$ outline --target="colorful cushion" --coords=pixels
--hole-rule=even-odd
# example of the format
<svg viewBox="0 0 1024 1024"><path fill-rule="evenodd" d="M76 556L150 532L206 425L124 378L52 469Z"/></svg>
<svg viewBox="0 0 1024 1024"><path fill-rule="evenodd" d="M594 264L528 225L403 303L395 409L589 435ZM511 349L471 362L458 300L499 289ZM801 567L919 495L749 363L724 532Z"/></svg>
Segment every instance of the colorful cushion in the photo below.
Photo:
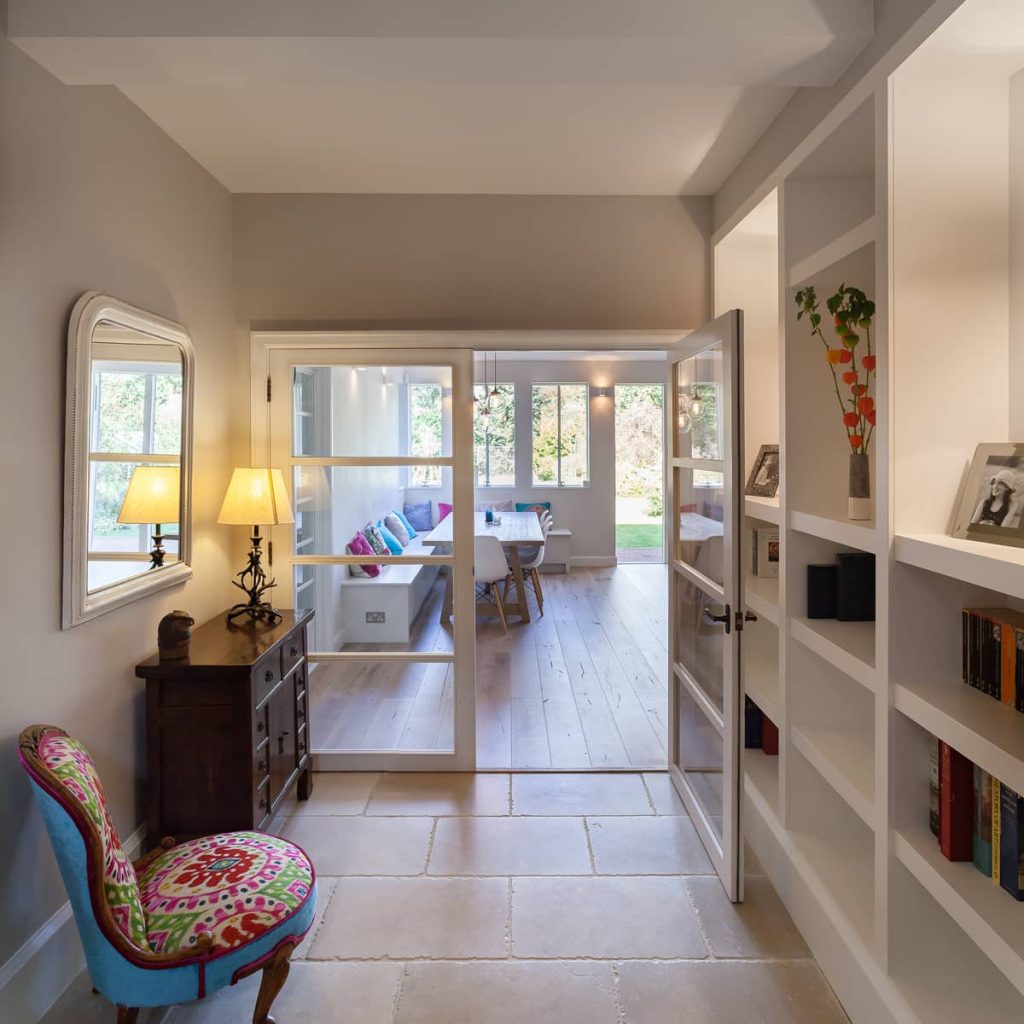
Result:
<svg viewBox="0 0 1024 1024"><path fill-rule="evenodd" d="M145 867L139 880L142 903L146 916L148 945L156 953L173 953L195 947L203 934L212 937L212 953L220 953L253 941L294 915L311 895L315 873L308 859L298 847L274 836L249 831L203 837L172 848Z"/></svg>
<svg viewBox="0 0 1024 1024"><path fill-rule="evenodd" d="M534 511L540 517L546 511L550 511L551 505L551 501L545 501L541 502L516 502L516 512Z"/></svg>
<svg viewBox="0 0 1024 1024"><path fill-rule="evenodd" d="M489 507L496 512L512 512L514 509L514 502L510 499L490 503Z"/></svg>
<svg viewBox="0 0 1024 1024"><path fill-rule="evenodd" d="M146 924L139 892L139 884L132 862L124 850L110 817L102 787L92 759L82 744L68 736L47 733L41 738L38 748L38 757L56 776L71 798L82 807L101 842L103 852L102 879L104 893L116 925L129 941L141 949L147 948Z"/></svg>
<svg viewBox="0 0 1024 1024"><path fill-rule="evenodd" d="M403 551L403 547L399 540L387 527L382 520L378 520L376 524L376 528L383 540L390 554L395 555L401 555Z"/></svg>
<svg viewBox="0 0 1024 1024"><path fill-rule="evenodd" d="M428 532L432 529L431 516L431 503L428 501L419 503L404 505L404 516L417 532Z"/></svg>
<svg viewBox="0 0 1024 1024"><path fill-rule="evenodd" d="M453 504L442 502L438 502L438 522L441 522L451 514L453 510Z"/></svg>
<svg viewBox="0 0 1024 1024"><path fill-rule="evenodd" d="M405 528L410 540L417 536L417 531L404 512L398 511L397 509L392 512L402 523Z"/></svg>
<svg viewBox="0 0 1024 1024"><path fill-rule="evenodd" d="M362 533L357 533L346 547L347 553L354 555L368 555L373 556L375 553ZM368 563L350 566L354 575L360 575L370 577L377 577L380 573L382 567L378 564ZM357 568L361 572L356 572Z"/></svg>
<svg viewBox="0 0 1024 1024"><path fill-rule="evenodd" d="M384 519L384 523L392 534L396 537L400 544L404 549L408 545L411 539L410 535L403 522L396 512L390 512Z"/></svg>
<svg viewBox="0 0 1024 1024"><path fill-rule="evenodd" d="M362 532L372 550L376 555L385 556L389 554L389 550L382 535L373 523L367 523Z"/></svg>

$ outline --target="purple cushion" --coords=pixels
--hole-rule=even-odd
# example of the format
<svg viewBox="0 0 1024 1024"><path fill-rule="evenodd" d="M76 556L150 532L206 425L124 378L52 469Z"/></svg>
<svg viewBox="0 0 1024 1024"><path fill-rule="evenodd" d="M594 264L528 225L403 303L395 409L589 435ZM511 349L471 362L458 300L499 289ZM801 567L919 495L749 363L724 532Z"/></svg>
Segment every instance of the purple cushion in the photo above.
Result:
<svg viewBox="0 0 1024 1024"><path fill-rule="evenodd" d="M351 554L358 555L368 555L373 556L375 553L363 534L357 532L347 546ZM379 575L382 567L378 564L362 564L358 566L367 577L375 577Z"/></svg>
<svg viewBox="0 0 1024 1024"><path fill-rule="evenodd" d="M404 514L414 529L418 532L430 532L432 528L431 515L431 503L428 501L420 503L403 505Z"/></svg>
<svg viewBox="0 0 1024 1024"><path fill-rule="evenodd" d="M453 509L453 504L442 502L438 502L438 509L439 517L438 521L441 522L451 514Z"/></svg>

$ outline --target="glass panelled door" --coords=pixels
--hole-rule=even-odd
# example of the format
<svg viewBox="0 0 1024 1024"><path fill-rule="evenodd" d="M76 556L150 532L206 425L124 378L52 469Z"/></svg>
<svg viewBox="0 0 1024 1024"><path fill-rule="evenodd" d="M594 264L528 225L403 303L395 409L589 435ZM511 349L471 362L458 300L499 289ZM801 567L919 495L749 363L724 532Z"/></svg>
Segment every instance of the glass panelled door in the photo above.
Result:
<svg viewBox="0 0 1024 1024"><path fill-rule="evenodd" d="M472 393L471 352L333 348L271 350L269 373L269 428L271 465L283 468L292 488L295 525L276 529L273 570L298 609L314 609L310 633L310 741L320 769L471 769L475 766ZM448 601L454 604L454 616L443 614Z"/></svg>
<svg viewBox="0 0 1024 1024"><path fill-rule="evenodd" d="M742 845L740 833L740 641L744 618L740 588L739 541L742 496L740 450L741 311L731 311L678 343L670 353L669 499L666 516L670 566L669 771L731 900L742 899Z"/></svg>

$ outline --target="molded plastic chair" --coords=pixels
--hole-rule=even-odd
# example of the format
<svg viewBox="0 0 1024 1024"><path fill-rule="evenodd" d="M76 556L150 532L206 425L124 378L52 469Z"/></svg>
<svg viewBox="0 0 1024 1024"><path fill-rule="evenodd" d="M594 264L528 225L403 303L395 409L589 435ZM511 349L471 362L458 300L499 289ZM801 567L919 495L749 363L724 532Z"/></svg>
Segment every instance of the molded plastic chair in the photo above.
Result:
<svg viewBox="0 0 1024 1024"><path fill-rule="evenodd" d="M254 832L223 833L175 845L171 838L132 864L117 836L93 762L83 745L55 726L37 725L24 729L19 738L19 759L30 777L70 899L94 988L117 1006L117 1024L135 1024L140 1007L163 1006L200 999L259 970L264 972L253 1018L254 1024L274 1024L268 1010L288 977L290 956L312 924L317 901L314 867L300 848L277 837Z"/></svg>
<svg viewBox="0 0 1024 1024"><path fill-rule="evenodd" d="M494 536L483 535L475 537L474 554L474 575L477 586L477 596L491 599L496 607L497 613L506 634L508 630L501 591L496 584L507 583L509 572L501 542Z"/></svg>
<svg viewBox="0 0 1024 1024"><path fill-rule="evenodd" d="M544 600L539 571L539 567L543 564L546 548L546 543L536 548L524 549L520 551L520 564L527 587L533 590L536 597L540 616L544 615ZM545 541L553 526L553 519L549 511L545 510L539 517L543 534ZM505 585L505 598L512 581L511 576Z"/></svg>

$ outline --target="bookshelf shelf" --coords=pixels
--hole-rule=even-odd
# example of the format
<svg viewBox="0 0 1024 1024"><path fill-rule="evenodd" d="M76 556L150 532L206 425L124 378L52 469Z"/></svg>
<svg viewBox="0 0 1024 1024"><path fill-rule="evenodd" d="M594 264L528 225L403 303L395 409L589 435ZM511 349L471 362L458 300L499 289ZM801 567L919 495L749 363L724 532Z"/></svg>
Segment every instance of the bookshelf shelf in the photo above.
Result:
<svg viewBox="0 0 1024 1024"><path fill-rule="evenodd" d="M779 525L781 518L780 502L778 498L767 498L747 495L744 499L744 511L747 518L774 525Z"/></svg>
<svg viewBox="0 0 1024 1024"><path fill-rule="evenodd" d="M960 580L1024 600L1024 548L982 543L950 537L940 534L897 535L894 544L896 561Z"/></svg>
<svg viewBox="0 0 1024 1024"><path fill-rule="evenodd" d="M779 582L778 578L760 577L748 575L744 583L746 606L750 610L766 621L777 626L779 622Z"/></svg>
<svg viewBox="0 0 1024 1024"><path fill-rule="evenodd" d="M793 530L847 547L870 553L876 553L879 544L874 522L860 523L795 510L790 513L790 525Z"/></svg>
<svg viewBox="0 0 1024 1024"><path fill-rule="evenodd" d="M788 276L789 288L796 288L809 281L842 260L875 241L877 231L876 219L873 215L791 267Z"/></svg>
<svg viewBox="0 0 1024 1024"><path fill-rule="evenodd" d="M874 828L875 818L873 800L874 778L874 753L869 742L855 733L807 726L795 727L791 729L792 742L797 749L869 828Z"/></svg>
<svg viewBox="0 0 1024 1024"><path fill-rule="evenodd" d="M874 662L875 630L873 622L841 622L829 619L809 619L794 616L790 621L791 636L799 642L869 690L875 692L877 686Z"/></svg>
<svg viewBox="0 0 1024 1024"><path fill-rule="evenodd" d="M904 866L986 954L1020 993L1024 994L1024 907L990 879L985 877L969 862L951 862L941 854L937 841L925 824L915 828L906 826L895 833L894 852Z"/></svg>
<svg viewBox="0 0 1024 1024"><path fill-rule="evenodd" d="M779 757L770 756L757 749L747 749L742 752L745 777L745 788L749 794L751 787L760 800L769 810L776 821L778 816L779 768Z"/></svg>
<svg viewBox="0 0 1024 1024"><path fill-rule="evenodd" d="M927 682L899 683L894 687L893 700L895 708L929 732L948 743L955 749L1018 792L1024 793L1024 715L954 678L931 680Z"/></svg>

